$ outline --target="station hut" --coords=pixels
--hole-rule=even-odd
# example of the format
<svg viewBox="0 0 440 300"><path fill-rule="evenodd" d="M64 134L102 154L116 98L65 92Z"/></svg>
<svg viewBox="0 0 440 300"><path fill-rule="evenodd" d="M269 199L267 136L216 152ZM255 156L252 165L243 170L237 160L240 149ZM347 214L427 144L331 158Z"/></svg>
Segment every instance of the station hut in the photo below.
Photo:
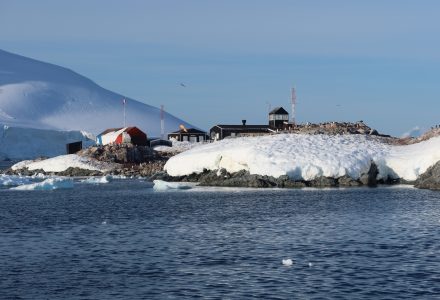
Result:
<svg viewBox="0 0 440 300"><path fill-rule="evenodd" d="M148 145L147 136L143 131L136 127L126 127L124 128L114 128L108 129L99 134L96 138L96 143L99 145L106 145L111 143L118 144L131 143L135 145L144 146Z"/></svg>
<svg viewBox="0 0 440 300"><path fill-rule="evenodd" d="M270 111L269 114L269 124L270 128L275 129L284 129L288 123L289 119L289 113L282 107L277 107Z"/></svg>
<svg viewBox="0 0 440 300"><path fill-rule="evenodd" d="M202 142L210 139L206 132L193 128L186 128L182 125L180 125L180 129L177 131L168 134L168 138L169 140L174 139L178 141L188 141L192 143L198 142Z"/></svg>
<svg viewBox="0 0 440 300"><path fill-rule="evenodd" d="M220 124L213 126L210 130L210 134L211 140L221 140L230 137L253 136L265 135L270 133L269 125L247 125L246 120L242 120L242 125L228 125Z"/></svg>

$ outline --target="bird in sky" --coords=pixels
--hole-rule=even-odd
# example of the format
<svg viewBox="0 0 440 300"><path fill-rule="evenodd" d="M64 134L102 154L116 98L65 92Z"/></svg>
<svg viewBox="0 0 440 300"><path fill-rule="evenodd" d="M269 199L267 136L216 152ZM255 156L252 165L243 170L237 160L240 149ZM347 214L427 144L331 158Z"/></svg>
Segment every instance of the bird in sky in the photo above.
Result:
<svg viewBox="0 0 440 300"><path fill-rule="evenodd" d="M180 86L185 87L187 86L183 83L180 83Z"/></svg>

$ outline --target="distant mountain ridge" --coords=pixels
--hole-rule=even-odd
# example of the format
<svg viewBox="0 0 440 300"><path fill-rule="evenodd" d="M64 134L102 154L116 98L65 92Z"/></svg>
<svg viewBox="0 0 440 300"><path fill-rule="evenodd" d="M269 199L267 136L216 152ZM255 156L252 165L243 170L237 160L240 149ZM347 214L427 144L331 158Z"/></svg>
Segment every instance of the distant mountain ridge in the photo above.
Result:
<svg viewBox="0 0 440 300"><path fill-rule="evenodd" d="M101 87L89 79L66 68L0 50L0 124L17 127L58 130L70 130L85 131L96 134L108 128L123 127L123 109L122 98L127 99L126 108L127 126L136 126L146 132L148 136L159 136L161 132L160 125L160 109L123 96ZM164 112L165 133L178 130L180 123L190 128L194 126L172 115Z"/></svg>

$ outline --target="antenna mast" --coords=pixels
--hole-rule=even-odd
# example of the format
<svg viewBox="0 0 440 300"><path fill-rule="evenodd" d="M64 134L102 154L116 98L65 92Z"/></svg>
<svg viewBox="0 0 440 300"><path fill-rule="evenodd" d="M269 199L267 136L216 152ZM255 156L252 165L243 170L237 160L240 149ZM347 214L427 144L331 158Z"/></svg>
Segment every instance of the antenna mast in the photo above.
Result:
<svg viewBox="0 0 440 300"><path fill-rule="evenodd" d="M160 115L161 121L160 119L161 125L161 139L164 139L164 105L161 105L161 110Z"/></svg>
<svg viewBox="0 0 440 300"><path fill-rule="evenodd" d="M291 121L294 126L296 124L295 115L296 97L296 89L293 87L291 90Z"/></svg>

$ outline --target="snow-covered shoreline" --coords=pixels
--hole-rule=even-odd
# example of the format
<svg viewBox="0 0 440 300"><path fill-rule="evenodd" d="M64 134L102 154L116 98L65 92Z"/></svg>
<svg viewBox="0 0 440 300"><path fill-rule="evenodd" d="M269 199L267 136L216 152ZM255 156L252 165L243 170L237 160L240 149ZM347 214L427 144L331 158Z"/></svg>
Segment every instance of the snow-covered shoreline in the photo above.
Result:
<svg viewBox="0 0 440 300"><path fill-rule="evenodd" d="M430 167L440 160L440 136L420 143L402 146L390 145L382 142L378 139L362 135L316 135L294 134L280 134L269 136L240 138L225 140L195 148L174 156L166 163L164 168L170 176L185 176L193 173L200 174L205 170L212 171L224 169L231 174L243 170L255 175L271 176L275 178L286 175L293 180L311 180L321 177L337 178L347 176L353 179L359 179L362 174L368 172L372 161L376 164L379 172L378 179L402 179L408 181L414 181Z"/></svg>
<svg viewBox="0 0 440 300"><path fill-rule="evenodd" d="M440 161L440 136L416 144L397 146L384 142L380 138L362 135L319 135L297 134L280 134L271 136L238 138L198 146L171 157L163 168L166 172L160 172L166 160L161 159L161 165L154 166L154 161L125 169L121 164L105 162L92 157L75 155L64 155L40 161L22 161L12 166L10 174L30 175L40 172L65 176L100 176L108 174L122 174L128 177L139 176L153 180L198 182L203 185L263 187L347 186L374 185L378 183L413 183L432 166ZM148 169L153 172L144 173Z"/></svg>
<svg viewBox="0 0 440 300"><path fill-rule="evenodd" d="M114 164L93 160L87 157L80 156L75 154L68 155L63 155L43 160L38 161L26 160L13 165L11 168L13 171L20 170L25 168L31 171L39 170L43 170L45 172L61 172L65 171L69 168L76 168L93 171L106 172L110 171L116 167L116 164Z"/></svg>

